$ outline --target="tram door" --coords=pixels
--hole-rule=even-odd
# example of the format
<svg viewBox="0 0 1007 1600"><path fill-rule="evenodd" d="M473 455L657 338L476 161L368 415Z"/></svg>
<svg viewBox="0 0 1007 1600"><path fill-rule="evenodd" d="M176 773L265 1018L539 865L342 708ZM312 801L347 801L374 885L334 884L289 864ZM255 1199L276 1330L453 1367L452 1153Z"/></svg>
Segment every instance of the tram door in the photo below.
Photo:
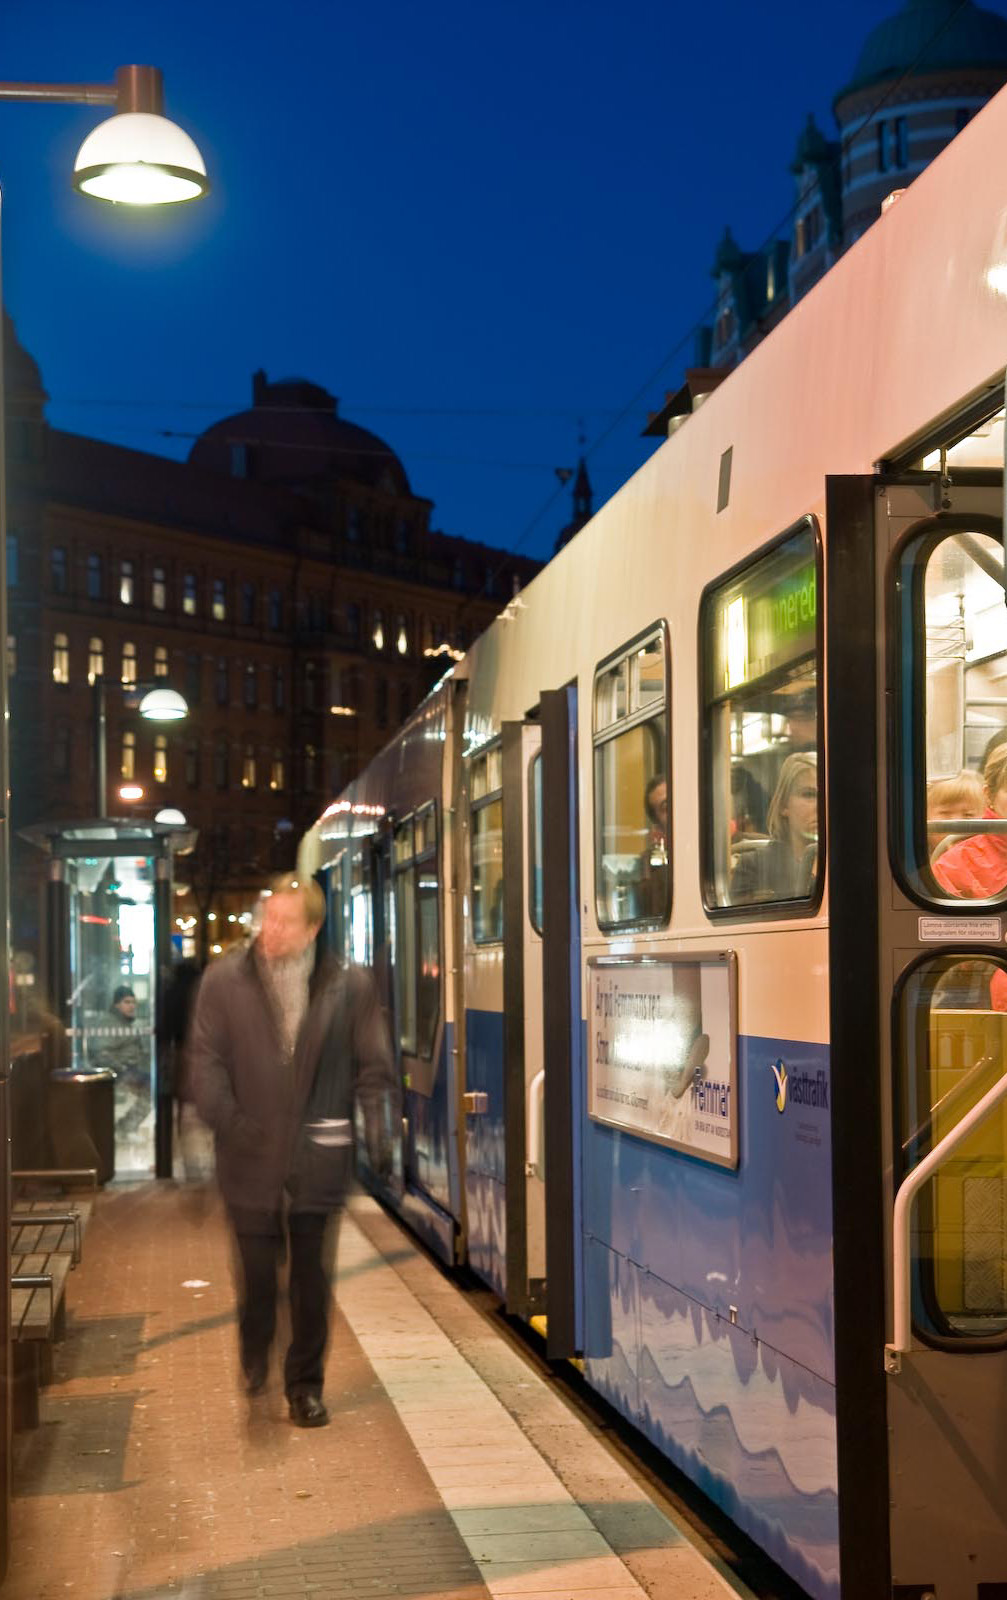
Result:
<svg viewBox="0 0 1007 1600"><path fill-rule="evenodd" d="M842 1592L863 1596L979 1600L1007 1596L1007 940L1007 614L999 474L949 471L901 480L831 479L827 499L829 818L836 1362Z"/></svg>
<svg viewBox="0 0 1007 1600"><path fill-rule="evenodd" d="M542 1028L542 783L541 730L537 721L504 724L502 740L503 792L503 856L507 865L504 895L504 1020L507 1229L506 1305L509 1312L524 1318L545 1312L545 1077Z"/></svg>

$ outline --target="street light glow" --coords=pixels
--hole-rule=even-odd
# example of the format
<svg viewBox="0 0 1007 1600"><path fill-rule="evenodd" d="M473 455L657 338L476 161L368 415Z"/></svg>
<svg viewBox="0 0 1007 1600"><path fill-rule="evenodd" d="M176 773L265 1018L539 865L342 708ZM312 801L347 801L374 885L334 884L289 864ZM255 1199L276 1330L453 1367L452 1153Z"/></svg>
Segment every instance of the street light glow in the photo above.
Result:
<svg viewBox="0 0 1007 1600"><path fill-rule="evenodd" d="M144 719L158 722L179 721L188 715L188 704L182 695L174 690L162 687L151 690L142 697L139 706L139 713Z"/></svg>
<svg viewBox="0 0 1007 1600"><path fill-rule="evenodd" d="M119 798L125 802L135 802L144 799L144 791L143 787L137 784L124 784L119 789Z"/></svg>
<svg viewBox="0 0 1007 1600"><path fill-rule="evenodd" d="M85 139L75 159L73 186L80 192L102 200L134 206L148 206L169 204L200 197L210 188L203 159L193 140L176 124L161 115L140 111L115 114L98 125Z"/></svg>

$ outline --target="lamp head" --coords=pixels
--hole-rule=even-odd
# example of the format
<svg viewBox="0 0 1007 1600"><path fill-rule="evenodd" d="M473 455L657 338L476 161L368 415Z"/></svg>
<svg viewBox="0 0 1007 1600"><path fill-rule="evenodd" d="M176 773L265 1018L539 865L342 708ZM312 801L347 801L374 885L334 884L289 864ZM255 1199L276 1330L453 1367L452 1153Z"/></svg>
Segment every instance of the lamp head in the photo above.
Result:
<svg viewBox="0 0 1007 1600"><path fill-rule="evenodd" d="M72 180L77 191L111 202L138 206L161 205L200 197L210 189L205 164L192 138L162 114L163 90L160 70L135 65L116 70L117 112L90 132L78 152Z"/></svg>
<svg viewBox="0 0 1007 1600"><path fill-rule="evenodd" d="M181 720L188 715L188 705L183 696L175 690L161 687L153 689L144 695L139 704L140 715L145 719L157 722L167 722Z"/></svg>

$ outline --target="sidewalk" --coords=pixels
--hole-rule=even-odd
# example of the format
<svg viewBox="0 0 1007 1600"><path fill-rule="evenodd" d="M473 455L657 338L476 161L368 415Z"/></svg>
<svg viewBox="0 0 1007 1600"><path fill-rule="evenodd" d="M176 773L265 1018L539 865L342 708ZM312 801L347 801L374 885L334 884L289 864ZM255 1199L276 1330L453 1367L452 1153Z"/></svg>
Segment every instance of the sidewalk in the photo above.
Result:
<svg viewBox="0 0 1007 1600"><path fill-rule="evenodd" d="M229 1249L221 1211L199 1191L147 1185L103 1194L86 1236L84 1262L69 1284L70 1334L57 1353L55 1384L44 1393L42 1427L15 1437L11 1567L1 1600L150 1600L170 1594L189 1600L257 1600L314 1595L319 1600L428 1596L448 1600L519 1596L524 1600L722 1600L736 1592L667 1521L599 1441L371 1200L356 1198L341 1230L339 1298L325 1392L333 1423L323 1430L292 1429L275 1378L266 1396L250 1405L237 1384Z"/></svg>

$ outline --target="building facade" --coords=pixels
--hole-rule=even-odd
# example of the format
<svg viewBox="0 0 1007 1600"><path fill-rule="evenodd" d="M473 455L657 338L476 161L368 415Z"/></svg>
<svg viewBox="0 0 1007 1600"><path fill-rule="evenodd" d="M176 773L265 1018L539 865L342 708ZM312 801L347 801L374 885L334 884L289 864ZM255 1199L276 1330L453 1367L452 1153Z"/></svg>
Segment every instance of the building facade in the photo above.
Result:
<svg viewBox="0 0 1007 1600"><path fill-rule="evenodd" d="M447 666L537 571L539 564L430 529L431 502L413 494L402 464L383 440L339 416L336 400L317 385L298 380L273 383L257 372L250 409L211 426L181 463L54 430L45 423L42 379L8 324L8 638L14 831L40 821L178 809L200 833L196 850L177 862L176 924L196 953L227 947L267 873L292 865L297 837L410 712ZM20 843L14 853L15 943L35 944L40 859ZM190 713L174 725L144 722L137 712L143 690L160 683L182 692ZM106 683L108 793L103 807L96 792L95 678ZM124 784L142 789L142 798L126 802L118 796Z"/></svg>

